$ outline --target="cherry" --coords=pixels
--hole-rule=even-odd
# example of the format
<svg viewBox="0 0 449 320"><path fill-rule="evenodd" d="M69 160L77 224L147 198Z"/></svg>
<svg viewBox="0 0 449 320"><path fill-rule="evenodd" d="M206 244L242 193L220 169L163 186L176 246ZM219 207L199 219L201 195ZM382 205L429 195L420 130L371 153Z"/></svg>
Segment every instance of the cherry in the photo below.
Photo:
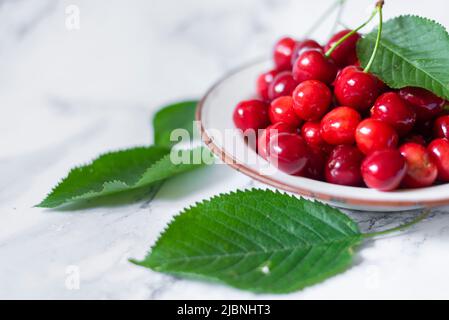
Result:
<svg viewBox="0 0 449 320"><path fill-rule="evenodd" d="M236 107L233 114L233 119L234 123L238 129L245 131L249 129L255 130L262 129L266 127L270 124L268 114L268 105L262 101L258 100L247 100L239 103Z"/></svg>
<svg viewBox="0 0 449 320"><path fill-rule="evenodd" d="M294 110L297 116L302 119L308 121L313 121L321 119L329 107L332 101L332 95L330 89L322 82L315 80L308 80L299 84L296 88L293 93Z"/></svg>
<svg viewBox="0 0 449 320"><path fill-rule="evenodd" d="M297 43L294 49L291 62L293 66L296 61L300 55L304 52L308 50L315 49L323 51L323 47L317 42L315 40L307 39Z"/></svg>
<svg viewBox="0 0 449 320"><path fill-rule="evenodd" d="M321 135L321 126L320 122L306 122L301 129L301 134L303 138L309 147L314 150L319 150L326 154L330 153L332 150L332 146L325 142Z"/></svg>
<svg viewBox="0 0 449 320"><path fill-rule="evenodd" d="M355 140L355 132L357 127L361 120L361 117L359 113L353 109L348 107L342 106L343 107L338 107L332 110L322 118L321 123L321 135L324 140L328 143L333 145L346 144L353 144Z"/></svg>
<svg viewBox="0 0 449 320"><path fill-rule="evenodd" d="M275 45L274 50L273 57L276 68L280 70L286 70L291 69L291 63L292 55L296 45L296 41L289 37L284 37L278 41Z"/></svg>
<svg viewBox="0 0 449 320"><path fill-rule="evenodd" d="M272 100L282 96L290 96L297 85L297 82L293 78L292 73L288 71L284 71L277 74L269 86L268 95L269 99Z"/></svg>
<svg viewBox="0 0 449 320"><path fill-rule="evenodd" d="M256 83L257 91L258 95L264 100L269 100L269 94L268 96L269 87L272 82L274 78L279 72L278 70L271 70L269 71L261 74L258 78Z"/></svg>
<svg viewBox="0 0 449 320"><path fill-rule="evenodd" d="M384 149L396 148L398 141L398 136L395 130L386 122L374 119L369 118L362 121L358 126L356 130L355 137L358 148L365 154L368 155L376 151Z"/></svg>
<svg viewBox="0 0 449 320"><path fill-rule="evenodd" d="M405 159L398 150L392 149L386 149L384 150L376 151L367 157L362 163L361 170L364 181L368 187L383 191L390 191L398 188L407 171L407 164Z"/></svg>
<svg viewBox="0 0 449 320"><path fill-rule="evenodd" d="M432 157L436 164L438 169L438 179L442 181L449 182L449 140L444 138L433 140L428 147L429 152L432 154Z"/></svg>
<svg viewBox="0 0 449 320"><path fill-rule="evenodd" d="M422 146L426 146L427 145L426 141L422 135L416 134L411 135L407 136L404 140L405 143L410 142L422 145Z"/></svg>
<svg viewBox="0 0 449 320"><path fill-rule="evenodd" d="M295 133L297 130L297 128L289 124L283 123L279 123L273 124L267 127L262 133L259 137L257 141L257 150L260 156L266 159L267 157L267 148L269 143L272 136L281 133Z"/></svg>
<svg viewBox="0 0 449 320"><path fill-rule="evenodd" d="M301 120L296 114L293 107L293 101L292 97L288 96L284 96L276 99L272 101L269 110L269 118L272 123L283 122L291 125L297 128L301 124Z"/></svg>
<svg viewBox="0 0 449 320"><path fill-rule="evenodd" d="M363 184L363 181L360 169L361 164L365 156L354 146L340 145L335 147L330 155L325 167L325 173L326 181L336 184L351 186L359 186Z"/></svg>
<svg viewBox="0 0 449 320"><path fill-rule="evenodd" d="M416 143L406 143L399 148L401 155L406 159L407 167L407 172L402 182L402 185L407 188L418 188L430 186L435 182L438 174L438 170L435 162L425 147Z"/></svg>
<svg viewBox="0 0 449 320"><path fill-rule="evenodd" d="M360 67L352 66L348 66L341 71L334 82L334 92L339 104L351 107L359 111L364 111L371 107L380 93L378 80L374 75L364 72Z"/></svg>
<svg viewBox="0 0 449 320"><path fill-rule="evenodd" d="M449 139L449 115L445 115L440 117L435 120L434 127L434 136L437 138L444 138Z"/></svg>
<svg viewBox="0 0 449 320"><path fill-rule="evenodd" d="M425 89L413 87L406 87L399 91L400 96L411 105L414 109L417 115L417 121L424 122L433 119L442 113L445 104L445 100L441 99Z"/></svg>
<svg viewBox="0 0 449 320"><path fill-rule="evenodd" d="M359 33L355 33L350 36L333 51L330 56L339 66L343 67L357 63L356 43L361 37ZM326 45L324 51L328 51L336 42L346 35L352 31L350 30L342 30L333 36Z"/></svg>
<svg viewBox="0 0 449 320"><path fill-rule="evenodd" d="M304 177L316 180L323 180L324 174L325 157L324 157L323 153L315 149L310 149L308 155L308 160L306 165L302 170L295 174L295 175Z"/></svg>
<svg viewBox="0 0 449 320"><path fill-rule="evenodd" d="M401 136L405 136L409 132L410 132L414 125L416 120L416 116L415 112L411 109L397 93L393 92L387 92L378 97L374 105L371 109L371 118L384 121L391 125L397 132Z"/></svg>
<svg viewBox="0 0 449 320"><path fill-rule="evenodd" d="M295 174L301 171L307 164L309 151L303 139L299 135L291 133L279 133L279 134L271 136L270 142L268 146L268 160L279 169L289 174Z"/></svg>
<svg viewBox="0 0 449 320"><path fill-rule="evenodd" d="M331 84L334 80L336 76L338 70L336 65L332 59L327 58L321 50L308 50L300 54L300 55L293 65L293 76L295 80L299 83L308 80L316 80L321 81L327 84Z"/></svg>

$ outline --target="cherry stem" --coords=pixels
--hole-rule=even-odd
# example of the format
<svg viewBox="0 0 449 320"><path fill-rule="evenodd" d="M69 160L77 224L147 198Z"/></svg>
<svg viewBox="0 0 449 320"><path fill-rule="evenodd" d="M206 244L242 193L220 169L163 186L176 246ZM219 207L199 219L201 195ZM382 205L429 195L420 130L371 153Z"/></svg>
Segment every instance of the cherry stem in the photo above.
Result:
<svg viewBox="0 0 449 320"><path fill-rule="evenodd" d="M366 238L370 238L384 235L392 233L392 232L401 231L418 223L425 219L429 216L430 212L430 210L425 210L423 213L416 218L409 222L394 228L378 232L368 233L363 235L365 239Z"/></svg>
<svg viewBox="0 0 449 320"><path fill-rule="evenodd" d="M369 61L363 71L366 73L368 73L376 57L380 42L382 33L383 23L383 15L382 11L383 5L383 1L379 1L376 7L376 10L379 14L379 25L374 49Z"/></svg>
<svg viewBox="0 0 449 320"><path fill-rule="evenodd" d="M384 1L380 1L376 4L376 8L371 15L367 21L341 38L329 48L329 49L325 54L326 57L330 57L334 50L345 41L354 34L356 33L363 28L368 24L369 24L379 11L379 7L382 7Z"/></svg>

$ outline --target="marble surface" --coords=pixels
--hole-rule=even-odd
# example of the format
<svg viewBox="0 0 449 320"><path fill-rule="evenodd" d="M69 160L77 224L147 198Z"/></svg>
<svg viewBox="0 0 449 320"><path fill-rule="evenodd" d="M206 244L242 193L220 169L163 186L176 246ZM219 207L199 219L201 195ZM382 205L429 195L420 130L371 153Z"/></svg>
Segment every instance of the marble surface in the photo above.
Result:
<svg viewBox="0 0 449 320"><path fill-rule="evenodd" d="M448 208L433 210L430 218L406 232L367 242L357 254L355 266L344 273L308 289L288 295L256 295L219 285L182 280L131 265L127 259L143 257L171 217L186 206L221 192L260 185L223 165L217 165L167 181L158 193L144 195L138 202L61 211L32 208L71 167L86 162L104 151L151 143L151 116L162 104L180 99L200 97L214 81L227 71L267 53L274 40L285 33L300 37L330 2L325 0L306 1L288 0L149 0L72 0L0 0L0 298L89 299L233 299L284 298L288 299L385 298L449 298L449 221ZM449 27L449 3L445 0L389 0L385 9L386 18L403 13L416 13L433 18ZM375 213L349 212L364 230L381 230L407 221L417 213ZM373 1L350 0L341 21L346 25L356 25L369 11ZM320 39L327 38L332 24L329 20L315 34ZM80 22L69 19L69 15L79 12Z"/></svg>

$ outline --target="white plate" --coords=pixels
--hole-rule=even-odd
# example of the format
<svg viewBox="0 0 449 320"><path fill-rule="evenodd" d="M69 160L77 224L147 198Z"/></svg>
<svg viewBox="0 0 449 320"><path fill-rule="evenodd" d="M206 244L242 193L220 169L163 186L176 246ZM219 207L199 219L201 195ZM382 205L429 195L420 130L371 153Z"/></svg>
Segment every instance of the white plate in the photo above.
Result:
<svg viewBox="0 0 449 320"><path fill-rule="evenodd" d="M264 173L267 168L273 169L268 163L258 156L256 152L248 146L241 134L234 130L234 126L232 116L234 108L238 102L254 96L256 79L259 74L270 68L270 61L252 63L226 76L211 88L198 105L196 117L199 122L202 139L209 148L226 163L241 172L259 181L283 190L323 201L338 207L361 210L378 211L397 211L445 205L449 204L449 184L439 185L421 189L401 190L390 192L381 192L372 189L342 186L289 175L277 170L268 175Z"/></svg>

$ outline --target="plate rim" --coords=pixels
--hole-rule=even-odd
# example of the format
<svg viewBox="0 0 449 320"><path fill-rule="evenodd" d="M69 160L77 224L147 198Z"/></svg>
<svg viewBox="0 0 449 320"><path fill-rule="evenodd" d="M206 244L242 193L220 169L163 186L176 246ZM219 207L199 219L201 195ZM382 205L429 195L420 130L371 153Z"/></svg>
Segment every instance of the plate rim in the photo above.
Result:
<svg viewBox="0 0 449 320"><path fill-rule="evenodd" d="M319 200L340 203L346 205L380 207L393 207L397 208L404 207L435 207L449 205L449 197L442 199L423 201L393 200L372 200L356 198L351 198L350 196L336 197L325 192L315 192L274 179L268 176L261 175L256 171L240 162L231 155L214 143L213 139L208 135L203 122L203 109L206 102L215 89L230 77L244 69L256 64L264 62L267 59L260 59L244 64L239 67L227 72L208 89L202 98L198 102L195 112L195 118L202 142L218 157L227 165L253 179L270 186L305 197L310 197ZM356 190L361 188L353 187Z"/></svg>

